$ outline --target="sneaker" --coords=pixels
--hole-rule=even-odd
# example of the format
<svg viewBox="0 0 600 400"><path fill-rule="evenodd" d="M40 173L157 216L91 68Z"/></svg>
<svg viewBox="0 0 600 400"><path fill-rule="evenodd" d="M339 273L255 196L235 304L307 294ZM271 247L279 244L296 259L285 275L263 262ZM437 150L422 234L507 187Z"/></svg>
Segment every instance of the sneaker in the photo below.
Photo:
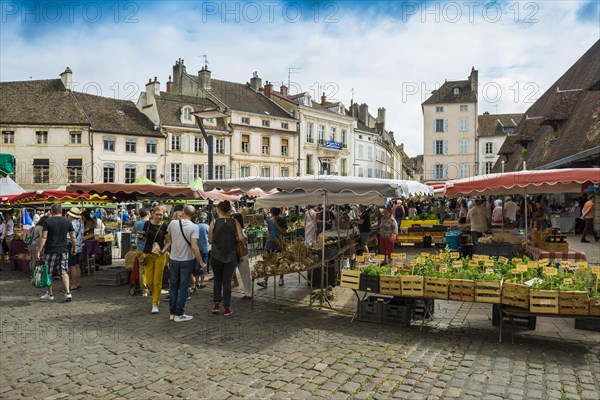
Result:
<svg viewBox="0 0 600 400"><path fill-rule="evenodd" d="M174 321L175 315L171 314L170 313L169 320L170 321Z"/></svg>
<svg viewBox="0 0 600 400"><path fill-rule="evenodd" d="M231 308L229 307L224 307L224 316L229 316L233 314L233 312Z"/></svg>
<svg viewBox="0 0 600 400"><path fill-rule="evenodd" d="M201 289L206 288L206 284L204 283L202 283L197 286Z"/></svg>
<svg viewBox="0 0 600 400"><path fill-rule="evenodd" d="M182 314L184 315L179 316L175 316L174 318L174 322L183 322L188 321L194 318L193 317L193 316Z"/></svg>
<svg viewBox="0 0 600 400"><path fill-rule="evenodd" d="M285 279L281 278L279 280L279 286L284 286L284 280Z"/></svg>
<svg viewBox="0 0 600 400"><path fill-rule="evenodd" d="M159 313L159 309L158 306L152 306L151 312L152 314L156 314Z"/></svg>
<svg viewBox="0 0 600 400"><path fill-rule="evenodd" d="M54 300L54 296L50 295L47 292L39 299L44 300L50 301Z"/></svg>
<svg viewBox="0 0 600 400"><path fill-rule="evenodd" d="M259 286L262 288L266 289L267 287L267 282L263 281L258 281L257 284Z"/></svg>
<svg viewBox="0 0 600 400"><path fill-rule="evenodd" d="M169 295L169 291L167 290L161 289L161 295Z"/></svg>
<svg viewBox="0 0 600 400"><path fill-rule="evenodd" d="M214 303L214 304L211 311L214 314L219 314L220 312L220 307L219 303Z"/></svg>
<svg viewBox="0 0 600 400"><path fill-rule="evenodd" d="M70 293L65 293L65 302L70 302L72 299L72 294Z"/></svg>
<svg viewBox="0 0 600 400"><path fill-rule="evenodd" d="M142 297L148 297L148 292L144 292L143 294L142 292Z"/></svg>

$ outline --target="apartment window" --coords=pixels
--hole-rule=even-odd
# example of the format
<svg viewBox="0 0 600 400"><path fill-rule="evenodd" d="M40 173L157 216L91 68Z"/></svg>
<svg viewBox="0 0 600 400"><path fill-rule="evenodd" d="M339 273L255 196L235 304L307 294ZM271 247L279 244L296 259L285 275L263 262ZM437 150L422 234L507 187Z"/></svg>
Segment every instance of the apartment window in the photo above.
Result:
<svg viewBox="0 0 600 400"><path fill-rule="evenodd" d="M264 154L269 154L269 147L270 141L268 137L263 137L262 140L262 144L261 153Z"/></svg>
<svg viewBox="0 0 600 400"><path fill-rule="evenodd" d="M281 170L281 172L280 176L283 177L289 177L289 168L287 167L282 167Z"/></svg>
<svg viewBox="0 0 600 400"><path fill-rule="evenodd" d="M493 166L493 162L485 162L484 167L484 174L488 174L492 173Z"/></svg>
<svg viewBox="0 0 600 400"><path fill-rule="evenodd" d="M345 147L347 146L347 131L344 129L342 129L341 132L341 142L344 148Z"/></svg>
<svg viewBox="0 0 600 400"><path fill-rule="evenodd" d="M453 89L453 93L456 95L460 94L460 88L456 87Z"/></svg>
<svg viewBox="0 0 600 400"><path fill-rule="evenodd" d="M151 154L156 154L157 152L157 141L155 140L147 140L146 143L146 153Z"/></svg>
<svg viewBox="0 0 600 400"><path fill-rule="evenodd" d="M157 167L154 165L147 165L145 169L145 174L146 178L153 182L156 182L157 171Z"/></svg>
<svg viewBox="0 0 600 400"><path fill-rule="evenodd" d="M486 142L485 145L485 153L486 155L490 155L493 154L493 142Z"/></svg>
<svg viewBox="0 0 600 400"><path fill-rule="evenodd" d="M445 165L441 164L435 164L434 169L434 179L439 180L445 179L445 174L446 170Z"/></svg>
<svg viewBox="0 0 600 400"><path fill-rule="evenodd" d="M281 155L283 156L287 156L288 154L288 139L282 139L281 151Z"/></svg>
<svg viewBox="0 0 600 400"><path fill-rule="evenodd" d="M82 133L79 131L71 131L70 134L70 144L75 145L81 144L82 140Z"/></svg>
<svg viewBox="0 0 600 400"><path fill-rule="evenodd" d="M103 165L103 182L106 183L114 183L115 181L115 165L111 163L108 163Z"/></svg>
<svg viewBox="0 0 600 400"><path fill-rule="evenodd" d="M436 155L442 155L447 154L447 150L445 153L445 148L444 144L448 142L441 140L437 140L435 141L434 142L434 149L433 153Z"/></svg>
<svg viewBox="0 0 600 400"><path fill-rule="evenodd" d="M46 131L36 131L36 144L40 145L43 144L48 144L48 132Z"/></svg>
<svg viewBox="0 0 600 400"><path fill-rule="evenodd" d="M202 152L204 151L203 148L204 139L201 137L199 137L195 136L193 140L194 152Z"/></svg>
<svg viewBox="0 0 600 400"><path fill-rule="evenodd" d="M460 131L462 132L466 132L468 129L468 118L466 117L460 117L459 121L460 123Z"/></svg>
<svg viewBox="0 0 600 400"><path fill-rule="evenodd" d="M218 180L219 179L225 179L225 165L219 165L214 167L214 178Z"/></svg>
<svg viewBox="0 0 600 400"><path fill-rule="evenodd" d="M433 127L435 132L442 132L447 131L447 120L441 119L435 119L433 123L434 125Z"/></svg>
<svg viewBox="0 0 600 400"><path fill-rule="evenodd" d="M372 178L373 176L373 170L372 168L368 168L367 176L368 178Z"/></svg>
<svg viewBox="0 0 600 400"><path fill-rule="evenodd" d="M181 137L182 136L173 134L172 136L171 134L171 150L177 151L181 151Z"/></svg>
<svg viewBox="0 0 600 400"><path fill-rule="evenodd" d="M465 112L468 111L468 105L460 105L460 110L461 112Z"/></svg>
<svg viewBox="0 0 600 400"><path fill-rule="evenodd" d="M193 116L192 115L192 109L188 107L187 107L185 108L184 109L184 119L188 121L191 121Z"/></svg>
<svg viewBox="0 0 600 400"><path fill-rule="evenodd" d="M2 143L5 144L14 144L14 131L2 131Z"/></svg>
<svg viewBox="0 0 600 400"><path fill-rule="evenodd" d="M127 139L126 140L125 147L125 151L131 153L135 153L136 151L136 140L134 139L129 138Z"/></svg>
<svg viewBox="0 0 600 400"><path fill-rule="evenodd" d="M193 178L191 179L195 180L199 178L203 178L204 176L204 165L202 164L194 164L193 167Z"/></svg>
<svg viewBox="0 0 600 400"><path fill-rule="evenodd" d="M171 163L170 166L170 181L175 183L176 182L181 182L181 176L182 164L180 163Z"/></svg>
<svg viewBox="0 0 600 400"><path fill-rule="evenodd" d="M250 167L248 166L242 166L240 169L240 176L241 178L245 178L250 176Z"/></svg>
<svg viewBox="0 0 600 400"><path fill-rule="evenodd" d="M103 140L103 147L104 151L109 151L114 152L115 150L115 138L113 137L104 137Z"/></svg>
<svg viewBox="0 0 600 400"><path fill-rule="evenodd" d="M126 164L125 167L125 183L129 184L134 182L136 179L136 173L137 169L135 164Z"/></svg>
<svg viewBox="0 0 600 400"><path fill-rule="evenodd" d="M363 167L359 167L358 171L358 175L359 177L363 177L364 176Z"/></svg>
<svg viewBox="0 0 600 400"><path fill-rule="evenodd" d="M269 127L270 125L270 121L268 120L262 120L261 125L264 127Z"/></svg>
<svg viewBox="0 0 600 400"><path fill-rule="evenodd" d="M444 107L442 106L436 106L436 113L442 113L444 111Z"/></svg>
<svg viewBox="0 0 600 400"><path fill-rule="evenodd" d="M49 159L33 159L34 183L49 183Z"/></svg>
<svg viewBox="0 0 600 400"><path fill-rule="evenodd" d="M216 139L215 142L215 153L221 154L225 154L225 140L223 139Z"/></svg>
<svg viewBox="0 0 600 400"><path fill-rule="evenodd" d="M460 167L460 178L465 178L469 177L469 165L467 164L461 164Z"/></svg>
<svg viewBox="0 0 600 400"><path fill-rule="evenodd" d="M322 143L324 141L324 137L325 127L324 125L319 125L318 138L319 143Z"/></svg>
<svg viewBox="0 0 600 400"><path fill-rule="evenodd" d="M82 159L68 159L67 164L67 174L69 183L82 183Z"/></svg>
<svg viewBox="0 0 600 400"><path fill-rule="evenodd" d="M249 146L250 136L248 135L242 135L241 149L242 153L249 153Z"/></svg>
<svg viewBox="0 0 600 400"><path fill-rule="evenodd" d="M306 129L306 141L309 143L314 143L313 131L314 125L312 122L307 122Z"/></svg>
<svg viewBox="0 0 600 400"><path fill-rule="evenodd" d="M249 125L250 123L250 118L246 117L242 117L241 120L242 124L246 124Z"/></svg>
<svg viewBox="0 0 600 400"><path fill-rule="evenodd" d="M331 127L330 130L330 141L335 142L336 140L336 129L335 127Z"/></svg>
<svg viewBox="0 0 600 400"><path fill-rule="evenodd" d="M459 153L462 154L467 154L468 150L468 139L463 139L465 138L459 140Z"/></svg>
<svg viewBox="0 0 600 400"><path fill-rule="evenodd" d="M313 157L311 154L307 154L306 157L306 173L307 175L314 174L313 166L312 163Z"/></svg>
<svg viewBox="0 0 600 400"><path fill-rule="evenodd" d="M340 162L340 175L345 176L347 175L347 160L345 159L341 159Z"/></svg>
<svg viewBox="0 0 600 400"><path fill-rule="evenodd" d="M368 146L370 147L367 147L367 158L369 161L373 160L372 147Z"/></svg>
<svg viewBox="0 0 600 400"><path fill-rule="evenodd" d="M287 129L285 130L289 129L289 125L286 121L286 123L282 122L281 124L281 128L283 129Z"/></svg>

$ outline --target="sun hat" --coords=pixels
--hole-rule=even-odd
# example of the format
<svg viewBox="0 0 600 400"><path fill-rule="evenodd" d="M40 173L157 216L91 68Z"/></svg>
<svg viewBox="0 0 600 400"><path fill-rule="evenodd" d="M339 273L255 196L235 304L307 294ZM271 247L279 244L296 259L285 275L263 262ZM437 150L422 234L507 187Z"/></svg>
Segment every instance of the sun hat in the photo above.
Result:
<svg viewBox="0 0 600 400"><path fill-rule="evenodd" d="M79 219L81 216L81 211L80 209L76 207L72 207L67 213L69 215L74 218Z"/></svg>

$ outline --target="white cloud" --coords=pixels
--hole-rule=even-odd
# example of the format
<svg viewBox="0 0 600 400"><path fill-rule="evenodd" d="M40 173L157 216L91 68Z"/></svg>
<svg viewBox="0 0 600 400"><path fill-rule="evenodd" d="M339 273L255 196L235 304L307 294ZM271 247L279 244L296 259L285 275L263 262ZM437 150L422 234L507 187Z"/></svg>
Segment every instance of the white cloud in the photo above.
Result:
<svg viewBox="0 0 600 400"><path fill-rule="evenodd" d="M272 24L265 8L259 23L221 23L218 15L206 15L206 2L191 8L187 3L156 2L149 11L146 3L139 3L138 23L129 24L106 21L96 24L76 23L45 26L43 35L23 35L17 22L4 24L0 41L1 66L0 71L2 81L57 78L67 65L74 70L74 79L82 87L100 86L102 95L124 97L132 95L131 81L141 90L148 78L156 76L164 85L176 59L184 57L189 73L196 73L203 65L202 53L208 55L213 78L246 83L255 69L263 79L278 82L287 80L287 67L301 67L291 78L303 89L319 99L325 83L334 82L338 90L327 92L348 105L353 87L356 101L368 104L373 114L379 106L387 109L387 128L395 132L397 141L413 156L423 152L421 102L427 98L428 92L446 79L466 79L473 65L478 69L481 85L499 85L503 93L496 103L489 102L480 94L480 111L501 112L524 112L532 104L524 102L526 94L538 97L598 39L598 21L579 21L576 15L580 2L504 3L502 18L494 23L485 20L476 7L474 21L470 23L466 6L460 1L462 16L457 23L448 22L455 14L439 14L437 23L434 14L417 14L403 23L401 16L387 15L363 7L345 8L344 2L339 2L338 23L322 23L326 15L322 9L317 23L313 22L314 12L304 5L302 22L287 23L280 12L275 12ZM416 85L418 93L403 97L406 85ZM522 23L526 16L537 19L538 23ZM514 14L516 7L520 10L518 22ZM525 4L534 4L536 8L525 9Z"/></svg>

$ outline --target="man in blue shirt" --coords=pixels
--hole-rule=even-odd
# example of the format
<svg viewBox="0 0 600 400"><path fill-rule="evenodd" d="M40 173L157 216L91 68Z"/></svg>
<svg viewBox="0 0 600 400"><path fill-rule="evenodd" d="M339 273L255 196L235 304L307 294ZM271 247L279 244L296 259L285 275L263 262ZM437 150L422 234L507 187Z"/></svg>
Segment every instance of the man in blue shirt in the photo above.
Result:
<svg viewBox="0 0 600 400"><path fill-rule="evenodd" d="M136 234L136 250L138 251L138 255L140 255L144 248L146 243L146 236L148 230L144 229L146 224L149 219L149 213L147 209L141 208L139 212L140 219L134 223L133 228L133 233ZM148 296L149 290L146 281L144 271L144 267L140 262L139 267L139 277L140 287L142 292L142 296Z"/></svg>
<svg viewBox="0 0 600 400"><path fill-rule="evenodd" d="M203 261L205 265L208 263L209 251L209 242L208 238L209 226L206 222L207 218L206 213L202 213L198 220L199 236L197 240L198 247ZM191 289L193 293L197 288L201 289L207 287L204 282L207 272L207 268L201 268L199 262L196 262L193 272Z"/></svg>

